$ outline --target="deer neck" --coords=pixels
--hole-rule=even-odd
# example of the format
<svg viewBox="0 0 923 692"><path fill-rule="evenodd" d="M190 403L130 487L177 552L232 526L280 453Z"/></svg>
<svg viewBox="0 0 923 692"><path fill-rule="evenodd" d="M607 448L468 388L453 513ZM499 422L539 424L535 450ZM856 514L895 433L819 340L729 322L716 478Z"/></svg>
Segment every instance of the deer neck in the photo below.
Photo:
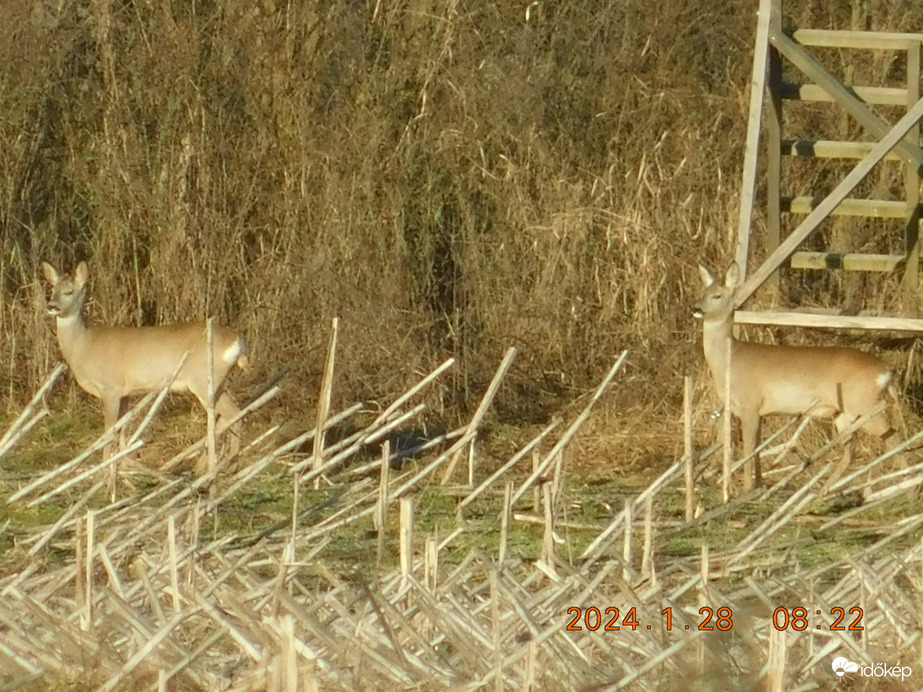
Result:
<svg viewBox="0 0 923 692"><path fill-rule="evenodd" d="M83 321L82 309L74 313L66 316L59 315L56 319L58 342L62 353L72 370L79 353L85 344L88 334L88 329Z"/></svg>
<svg viewBox="0 0 923 692"><path fill-rule="evenodd" d="M732 313L725 317L714 319L705 319L703 325L703 347L706 360L719 393L723 393L725 385L725 375L728 363L728 339L732 341L732 350L737 343L733 338L733 321Z"/></svg>

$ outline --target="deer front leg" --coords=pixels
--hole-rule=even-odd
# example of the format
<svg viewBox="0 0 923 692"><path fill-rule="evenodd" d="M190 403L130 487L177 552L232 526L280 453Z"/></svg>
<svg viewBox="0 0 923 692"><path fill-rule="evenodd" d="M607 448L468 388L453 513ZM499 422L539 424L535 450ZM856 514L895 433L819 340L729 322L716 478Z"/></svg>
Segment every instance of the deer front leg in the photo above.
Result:
<svg viewBox="0 0 923 692"><path fill-rule="evenodd" d="M745 492L751 491L754 487L763 487L759 455L755 453L760 441L760 417L756 411L743 411L739 416L741 424L743 443L743 452L745 457L749 457L744 466L744 480L743 487Z"/></svg>

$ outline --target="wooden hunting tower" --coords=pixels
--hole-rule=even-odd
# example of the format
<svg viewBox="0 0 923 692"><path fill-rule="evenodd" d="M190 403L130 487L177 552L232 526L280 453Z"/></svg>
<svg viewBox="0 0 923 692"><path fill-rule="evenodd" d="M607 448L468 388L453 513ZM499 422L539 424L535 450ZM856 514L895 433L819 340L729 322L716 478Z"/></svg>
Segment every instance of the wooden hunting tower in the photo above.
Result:
<svg viewBox="0 0 923 692"><path fill-rule="evenodd" d="M776 312L737 311L734 318L738 323L895 330L923 332L923 319L918 319L920 190L923 162L918 121L923 117L920 83L922 34L800 29L787 34L783 32L781 0L760 0L738 232L737 261L745 278L737 297L738 307L765 281L778 281L777 268L787 260L792 269L838 269L856 271L894 272L902 281L905 298L903 316L858 316L800 311ZM900 254L873 254L796 251L800 245L830 214L890 219L904 227L904 246ZM844 50L880 50L906 52L906 86L843 85L811 55L811 48L836 48ZM826 102L847 112L874 141L841 141L792 138L783 131L783 108L792 100ZM858 161L826 197L792 196L782 180L782 158L790 156ZM747 265L762 119L765 123L767 186L767 256L762 265L748 275ZM903 183L903 200L852 199L849 195L876 164L885 159L899 162ZM899 106L904 115L891 125L869 106ZM786 238L781 237L783 214L805 216ZM800 84L783 82L783 61L798 71Z"/></svg>

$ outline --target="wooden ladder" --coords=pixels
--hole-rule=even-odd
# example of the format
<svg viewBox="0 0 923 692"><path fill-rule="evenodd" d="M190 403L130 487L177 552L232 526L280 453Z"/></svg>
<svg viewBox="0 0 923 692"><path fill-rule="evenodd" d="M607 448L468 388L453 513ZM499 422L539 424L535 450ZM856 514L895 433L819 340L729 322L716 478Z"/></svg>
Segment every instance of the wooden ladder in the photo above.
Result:
<svg viewBox="0 0 923 692"><path fill-rule="evenodd" d="M919 271L920 186L923 167L919 121L923 113L920 91L922 34L802 29L787 35L782 31L781 0L761 0L755 52L736 257L742 271L746 274L764 95L770 100L765 111L767 163L767 260L746 279L737 297L739 306L766 280L778 281L777 269L787 258L792 268L891 272L902 268L904 289L910 305L916 305ZM798 251L798 247L830 214L899 220L904 226L904 254L877 254ZM906 51L906 87L846 86L836 79L810 53L807 48ZM879 142L783 139L783 105L791 100L829 102L842 108ZM923 320L883 316L848 316L829 311L737 312L734 319L741 323L923 331ZM784 196L782 182L782 160L784 156L858 161L856 165L827 197ZM900 162L904 191L904 200L857 199L848 196L865 175L882 159ZM870 104L904 107L904 116L893 127L870 108ZM782 214L805 216L789 237L781 238ZM785 83L782 77L783 58L804 75L803 83Z"/></svg>

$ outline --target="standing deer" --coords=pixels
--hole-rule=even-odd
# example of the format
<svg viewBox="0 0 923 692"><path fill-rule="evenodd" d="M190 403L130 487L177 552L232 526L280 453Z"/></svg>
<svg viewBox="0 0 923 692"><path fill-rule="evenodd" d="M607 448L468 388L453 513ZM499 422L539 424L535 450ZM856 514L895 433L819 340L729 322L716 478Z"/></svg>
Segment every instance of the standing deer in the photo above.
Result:
<svg viewBox="0 0 923 692"><path fill-rule="evenodd" d="M820 418L833 418L838 431L844 430L858 418L872 411L891 388L891 373L886 365L874 356L847 347L801 347L743 342L733 338L732 333L735 291L739 280L739 269L735 262L727 271L724 284L719 283L705 267L698 266L705 290L693 309L693 314L703 320L703 342L705 357L720 397L724 397L727 366L728 340L731 339L730 390L730 412L740 420L745 457L751 455L760 442L760 417L771 414L809 415ZM861 428L875 437L891 438L893 430L885 414L878 411ZM745 490L752 490L750 470L756 486L763 485L758 455L754 455L745 474ZM828 487L842 474L849 462L848 444L844 458L828 482Z"/></svg>
<svg viewBox="0 0 923 692"><path fill-rule="evenodd" d="M171 385L171 391L190 391L205 408L208 402L207 344L205 322L145 327L86 327L83 312L88 274L87 263L80 262L72 275L60 275L51 264L43 262L43 272L52 289L48 312L56 317L58 342L64 358L81 388L102 402L106 430L110 429L128 409L127 397L156 390L165 385L187 352L188 356ZM235 364L244 369L248 363L246 343L229 329L215 325L212 330L214 374L215 410L218 417L229 420L238 414L239 409L224 388L226 378ZM239 450L238 430L231 430L231 454L236 455ZM110 444L103 453L107 459L111 453Z"/></svg>

